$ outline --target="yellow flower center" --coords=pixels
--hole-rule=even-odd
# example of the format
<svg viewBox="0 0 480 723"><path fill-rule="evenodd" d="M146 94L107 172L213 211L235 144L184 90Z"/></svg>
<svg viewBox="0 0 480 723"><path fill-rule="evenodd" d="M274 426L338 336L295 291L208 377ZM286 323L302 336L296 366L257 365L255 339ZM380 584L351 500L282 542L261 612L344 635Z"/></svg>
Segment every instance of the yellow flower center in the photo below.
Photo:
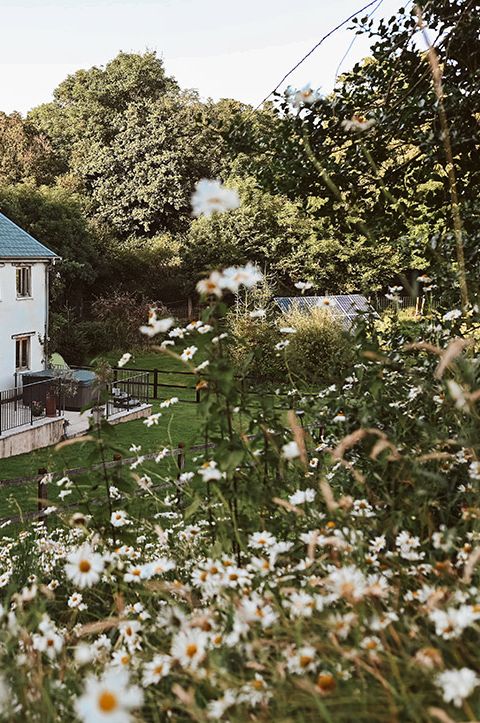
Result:
<svg viewBox="0 0 480 723"><path fill-rule="evenodd" d="M99 709L103 712L111 712L115 710L118 706L117 697L110 691L107 690L102 692L98 699L98 705Z"/></svg>
<svg viewBox="0 0 480 723"><path fill-rule="evenodd" d="M312 658L310 656L306 655L302 655L299 660L301 668L305 668L312 662Z"/></svg>
<svg viewBox="0 0 480 723"><path fill-rule="evenodd" d="M88 573L90 571L91 567L91 563L87 560L81 560L79 564L79 568L80 572L84 573Z"/></svg>
<svg viewBox="0 0 480 723"><path fill-rule="evenodd" d="M186 653L189 658L193 658L197 652L198 648L197 649L197 645L192 643L188 645L186 649Z"/></svg>

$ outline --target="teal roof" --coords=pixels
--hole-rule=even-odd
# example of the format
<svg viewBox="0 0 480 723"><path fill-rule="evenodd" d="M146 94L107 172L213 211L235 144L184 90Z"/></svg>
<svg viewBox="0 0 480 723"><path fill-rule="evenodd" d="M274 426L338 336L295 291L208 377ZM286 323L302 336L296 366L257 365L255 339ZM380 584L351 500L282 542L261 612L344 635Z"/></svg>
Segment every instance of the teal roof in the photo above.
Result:
<svg viewBox="0 0 480 723"><path fill-rule="evenodd" d="M58 255L49 249L5 216L4 214L0 213L0 258L25 259L23 258L36 259L48 259L59 258Z"/></svg>

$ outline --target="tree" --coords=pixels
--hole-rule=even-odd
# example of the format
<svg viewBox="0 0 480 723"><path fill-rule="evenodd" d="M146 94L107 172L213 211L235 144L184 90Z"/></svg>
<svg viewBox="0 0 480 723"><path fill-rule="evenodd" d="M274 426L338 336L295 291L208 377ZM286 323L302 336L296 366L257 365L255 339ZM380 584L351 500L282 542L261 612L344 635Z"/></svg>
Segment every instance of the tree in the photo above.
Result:
<svg viewBox="0 0 480 723"><path fill-rule="evenodd" d="M219 169L220 151L218 139L205 121L205 107L200 103L195 93L170 93L161 99L130 106L123 115L123 126L108 145L101 141L91 143L88 150L77 163L77 170L83 179L86 190L91 199L91 209L95 216L115 230L120 238L125 239L132 235L151 236L166 231L184 230L188 226L191 212L190 198L195 182L202 177L216 175Z"/></svg>
<svg viewBox="0 0 480 723"><path fill-rule="evenodd" d="M0 184L10 184L31 181L37 184L50 183L58 169L58 164L50 144L44 136L38 134L32 124L22 118L20 114L15 112L9 115L0 111Z"/></svg>
<svg viewBox="0 0 480 723"><path fill-rule="evenodd" d="M43 186L39 188L26 184L0 188L0 210L12 220L61 256L63 260L56 269L56 274L52 281L52 296L53 308L57 309L67 304L81 312L88 295L92 290L101 266L100 244L94 229L86 219L80 199L61 188Z"/></svg>

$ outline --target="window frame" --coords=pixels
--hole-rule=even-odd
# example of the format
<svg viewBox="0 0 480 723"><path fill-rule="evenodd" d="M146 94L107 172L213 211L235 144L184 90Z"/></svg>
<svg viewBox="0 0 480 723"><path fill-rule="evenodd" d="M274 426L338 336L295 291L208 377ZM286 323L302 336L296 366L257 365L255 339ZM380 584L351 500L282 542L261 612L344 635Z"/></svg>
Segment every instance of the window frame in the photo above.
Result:
<svg viewBox="0 0 480 723"><path fill-rule="evenodd" d="M16 295L17 299L28 299L32 298L32 265L20 265L16 266Z"/></svg>
<svg viewBox="0 0 480 723"><path fill-rule="evenodd" d="M26 335L24 336L19 336L15 338L15 368L16 372L21 372L30 370L31 366L31 335ZM26 365L21 364L26 360Z"/></svg>

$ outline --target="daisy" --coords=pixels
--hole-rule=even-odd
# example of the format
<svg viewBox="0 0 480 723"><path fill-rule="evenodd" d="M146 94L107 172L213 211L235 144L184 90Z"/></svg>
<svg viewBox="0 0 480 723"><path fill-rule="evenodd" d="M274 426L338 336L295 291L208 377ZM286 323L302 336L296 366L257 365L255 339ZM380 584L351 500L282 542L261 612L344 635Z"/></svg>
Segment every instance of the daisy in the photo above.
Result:
<svg viewBox="0 0 480 723"><path fill-rule="evenodd" d="M162 654L157 654L152 660L144 666L142 681L143 686L146 686L158 683L161 679L169 674L171 665L171 660L170 656Z"/></svg>
<svg viewBox="0 0 480 723"><path fill-rule="evenodd" d="M275 537L267 531L261 532L256 532L249 537L248 546L254 549L260 549L272 547L277 542Z"/></svg>
<svg viewBox="0 0 480 723"><path fill-rule="evenodd" d="M444 702L452 702L457 707L461 706L465 698L469 697L475 688L479 685L480 681L476 673L470 669L465 667L460 669L453 669L445 670L436 677L435 682L442 690Z"/></svg>
<svg viewBox="0 0 480 723"><path fill-rule="evenodd" d="M110 520L111 524L115 527L121 527L130 524L131 521L129 519L126 512L122 510L117 510L112 513Z"/></svg>
<svg viewBox="0 0 480 723"><path fill-rule="evenodd" d="M306 503L314 501L316 494L315 490L311 488L307 488L306 490L298 490L293 494L289 496L288 500L290 504L297 505Z"/></svg>
<svg viewBox="0 0 480 723"><path fill-rule="evenodd" d="M199 294L206 296L211 296L213 295L221 298L223 294L223 290L221 284L222 278L221 274L217 271L212 271L209 277L205 279L200 280L197 284L196 288Z"/></svg>
<svg viewBox="0 0 480 723"><path fill-rule="evenodd" d="M191 197L192 207L192 213L194 217L198 217L202 215L208 217L215 213L222 213L228 210L234 210L240 206L240 199L236 190L227 188L222 185L220 181L216 180L201 179L195 186L195 190Z"/></svg>
<svg viewBox="0 0 480 723"><path fill-rule="evenodd" d="M172 657L179 661L183 667L195 670L202 661L205 656L208 642L208 637L206 633L198 629L194 628L189 630L182 630L176 634L172 641L171 652Z"/></svg>
<svg viewBox="0 0 480 723"><path fill-rule="evenodd" d="M300 451L297 442L293 441L287 443L282 446L282 455L284 459L288 460L292 460L300 456Z"/></svg>
<svg viewBox="0 0 480 723"><path fill-rule="evenodd" d="M310 282L305 282L299 281L294 284L295 287L303 292L312 288L313 284Z"/></svg>
<svg viewBox="0 0 480 723"><path fill-rule="evenodd" d="M82 589L86 587L90 587L99 581L104 568L104 558L99 554L94 552L90 545L84 543L83 545L72 552L67 557L67 563L65 567L66 576L78 587Z"/></svg>
<svg viewBox="0 0 480 723"><path fill-rule="evenodd" d="M304 646L296 651L295 655L292 655L289 651L287 661L287 665L289 672L302 675L308 672L314 671L317 667L318 663L316 659L316 653L315 649L309 646Z"/></svg>
<svg viewBox="0 0 480 723"><path fill-rule="evenodd" d="M184 361L188 361L191 360L198 350L196 346L192 345L192 346L185 348L181 355L181 359Z"/></svg>
<svg viewBox="0 0 480 723"><path fill-rule="evenodd" d="M364 116L359 114L354 114L350 120L345 119L341 123L343 129L348 132L356 132L360 133L368 130L375 125L376 121L372 118L368 119Z"/></svg>
<svg viewBox="0 0 480 723"><path fill-rule="evenodd" d="M148 337L152 337L160 333L165 333L170 329L174 322L173 318L158 319L155 310L150 310L148 324L146 325L140 326L140 332Z"/></svg>
<svg viewBox="0 0 480 723"><path fill-rule="evenodd" d="M132 354L127 352L123 354L121 358L118 360L117 365L118 367L122 367L126 365L130 360L132 358Z"/></svg>
<svg viewBox="0 0 480 723"><path fill-rule="evenodd" d="M75 712L79 719L85 723L129 723L133 720L130 711L141 706L143 702L143 693L139 686L130 686L128 673L125 669L111 668L105 672L100 679L92 675L87 676L84 693L75 702Z"/></svg>
<svg viewBox="0 0 480 723"><path fill-rule="evenodd" d="M295 108L300 108L311 105L321 98L320 89L313 90L310 83L309 83L299 89L296 89L289 85L285 92L287 101Z"/></svg>

